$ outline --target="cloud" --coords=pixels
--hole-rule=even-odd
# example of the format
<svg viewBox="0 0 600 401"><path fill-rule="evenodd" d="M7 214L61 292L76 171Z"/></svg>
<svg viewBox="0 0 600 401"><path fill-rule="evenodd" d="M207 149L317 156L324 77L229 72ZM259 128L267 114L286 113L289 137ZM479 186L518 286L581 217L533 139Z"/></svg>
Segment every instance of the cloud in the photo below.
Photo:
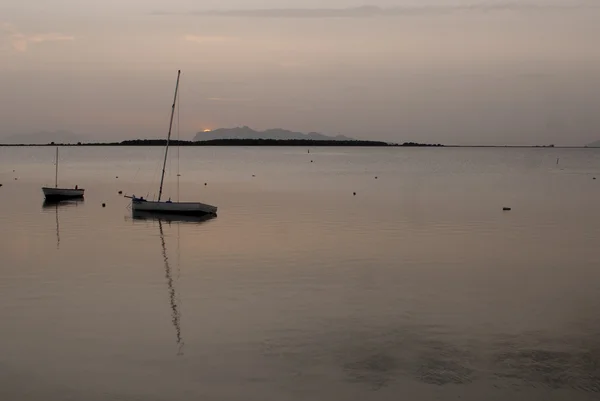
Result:
<svg viewBox="0 0 600 401"><path fill-rule="evenodd" d="M46 42L65 41L70 41L74 40L74 36L67 35L60 33L49 33L25 34L19 31L14 25L7 23L2 23L0 26L0 31L8 37L13 49L19 52L26 52L30 44L37 44Z"/></svg>
<svg viewBox="0 0 600 401"><path fill-rule="evenodd" d="M343 17L356 17L375 16L383 14L390 10L369 6L338 9L321 8L317 9L242 9L221 11L215 10L190 12L190 14L195 15L230 17L249 17L272 18L320 18Z"/></svg>
<svg viewBox="0 0 600 401"><path fill-rule="evenodd" d="M211 98L207 98L206 100L218 102L248 102L254 100L250 98L231 98L213 97L209 97Z"/></svg>
<svg viewBox="0 0 600 401"><path fill-rule="evenodd" d="M186 41L203 44L210 43L215 43L229 41L233 39L234 38L222 36L209 36L199 35L187 34L182 38Z"/></svg>
<svg viewBox="0 0 600 401"><path fill-rule="evenodd" d="M512 1L500 1L467 4L408 6L384 8L375 6L365 6L349 8L286 8L252 9L210 10L190 12L186 15L222 17L273 18L356 18L389 17L416 15L446 14L460 12L524 11L562 10L587 8L600 9L600 5L596 1L590 0L553 1L549 0L524 2L516 0ZM152 15L176 15L177 13L166 12L153 12Z"/></svg>

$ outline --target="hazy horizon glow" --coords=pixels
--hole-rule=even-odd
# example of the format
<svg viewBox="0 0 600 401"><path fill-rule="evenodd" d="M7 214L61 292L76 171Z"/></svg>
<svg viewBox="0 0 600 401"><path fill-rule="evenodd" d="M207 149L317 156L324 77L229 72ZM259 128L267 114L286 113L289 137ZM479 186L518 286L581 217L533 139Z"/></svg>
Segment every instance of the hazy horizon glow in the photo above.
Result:
<svg viewBox="0 0 600 401"><path fill-rule="evenodd" d="M501 1L373 1L227 0L203 2L201 8L193 0L107 2L4 0L0 6L0 83L1 87L0 136L64 129L99 140L165 136L177 68L181 70L181 136L188 139L203 129L246 125L255 129L284 128L302 132L315 131L330 135L342 134L356 138L458 144L546 144L581 145L600 139L600 52L596 42L600 35L600 6L593 0Z"/></svg>

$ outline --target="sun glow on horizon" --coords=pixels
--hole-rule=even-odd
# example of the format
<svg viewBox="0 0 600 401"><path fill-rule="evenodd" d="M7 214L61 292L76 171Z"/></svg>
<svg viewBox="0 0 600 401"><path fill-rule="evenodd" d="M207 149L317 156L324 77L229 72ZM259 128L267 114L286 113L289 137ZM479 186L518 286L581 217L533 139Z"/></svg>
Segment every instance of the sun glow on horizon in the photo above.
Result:
<svg viewBox="0 0 600 401"><path fill-rule="evenodd" d="M213 130L209 129L204 129L203 132L210 132Z"/></svg>

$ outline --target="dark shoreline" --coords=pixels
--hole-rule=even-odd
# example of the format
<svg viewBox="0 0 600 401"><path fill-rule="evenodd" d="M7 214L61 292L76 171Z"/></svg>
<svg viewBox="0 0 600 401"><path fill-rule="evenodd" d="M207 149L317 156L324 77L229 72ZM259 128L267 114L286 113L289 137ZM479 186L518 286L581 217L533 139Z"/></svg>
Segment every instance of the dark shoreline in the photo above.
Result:
<svg viewBox="0 0 600 401"><path fill-rule="evenodd" d="M357 140L303 140L305 139L293 140L257 139L216 139L218 140L200 141L184 141L170 140L170 146L209 146L224 147L228 146L259 147L271 147L275 146L288 147L404 147L434 147L457 148L535 148L584 149L598 149L594 147L582 146L527 145L451 145L416 143L416 142L393 143L381 141ZM57 143L53 142L45 144L0 144L0 147L25 147L64 146L95 147L94 146L106 147L113 146L166 146L166 139L137 139L135 140L127 140L119 142L61 143Z"/></svg>
<svg viewBox="0 0 600 401"><path fill-rule="evenodd" d="M390 143L381 141L355 140L301 140L248 139L216 139L218 140L200 141L192 141L170 140L170 146L300 146L304 147L329 146L354 147L391 147L402 146L425 147L441 147L444 145L436 144L421 144L412 142L408 142L401 144ZM65 144L60 143L38 144L0 144L0 146L166 146L166 139L145 139L143 140L127 140L119 142L87 143L82 142Z"/></svg>

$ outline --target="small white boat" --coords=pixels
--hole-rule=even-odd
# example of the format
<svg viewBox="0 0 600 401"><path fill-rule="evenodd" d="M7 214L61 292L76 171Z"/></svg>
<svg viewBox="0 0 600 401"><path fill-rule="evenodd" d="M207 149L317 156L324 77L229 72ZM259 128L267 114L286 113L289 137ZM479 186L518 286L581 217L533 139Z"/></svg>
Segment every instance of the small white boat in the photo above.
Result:
<svg viewBox="0 0 600 401"><path fill-rule="evenodd" d="M142 197L130 196L124 196L133 200L131 204L133 213L140 212L163 214L183 215L194 216L202 216L209 215L216 216L218 207L198 202L174 202L169 199L168 201L161 201L166 165L175 109L181 70L178 70L177 78L168 134L167 139L161 179L158 196L158 200L147 200Z"/></svg>
<svg viewBox="0 0 600 401"><path fill-rule="evenodd" d="M55 176L55 187L42 187L42 190L47 201L48 200L57 200L68 199L83 198L84 194L84 189L81 189L76 186L75 188L58 188L58 146L56 149L56 158L55 165L56 163Z"/></svg>
<svg viewBox="0 0 600 401"><path fill-rule="evenodd" d="M42 189L44 194L46 198L63 198L67 199L76 198L80 198L84 196L84 189L79 189L55 188L43 187Z"/></svg>

